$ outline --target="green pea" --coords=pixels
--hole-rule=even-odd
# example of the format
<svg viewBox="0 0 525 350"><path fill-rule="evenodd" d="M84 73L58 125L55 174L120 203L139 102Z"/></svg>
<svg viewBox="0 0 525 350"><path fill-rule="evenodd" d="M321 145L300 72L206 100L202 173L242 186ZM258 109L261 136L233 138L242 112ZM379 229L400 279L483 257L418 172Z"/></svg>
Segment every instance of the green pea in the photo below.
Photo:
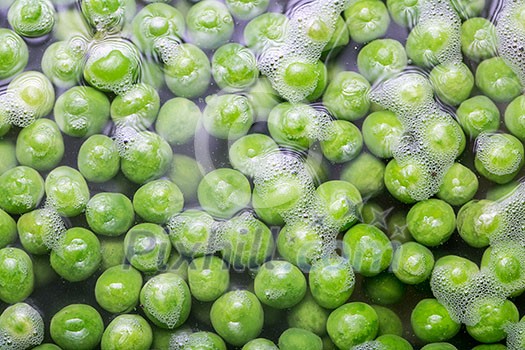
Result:
<svg viewBox="0 0 525 350"><path fill-rule="evenodd" d="M84 38L80 37L73 37L72 39L55 42L47 47L42 57L41 63L42 71L51 81L54 85L60 88L71 88L79 83L82 76L82 60L87 48L87 44Z"/></svg>
<svg viewBox="0 0 525 350"><path fill-rule="evenodd" d="M309 293L307 293L301 302L297 304L289 310L287 316L288 326L294 328L299 328L307 330L319 336L324 336L326 333L326 323L329 315L329 311L319 305Z"/></svg>
<svg viewBox="0 0 525 350"><path fill-rule="evenodd" d="M522 143L515 137L509 134L500 133L494 134L483 134L478 137L477 141L475 158L474 163L476 170L483 176L491 181L500 184L504 184L509 182L514 179L524 164L524 148Z"/></svg>
<svg viewBox="0 0 525 350"><path fill-rule="evenodd" d="M479 321L472 325L466 325L467 332L475 339L480 342L486 343L499 342L507 337L505 325L509 323L517 323L519 320L519 312L516 306L510 300L505 300L503 303L491 301L486 301L476 306L477 312L481 317Z"/></svg>
<svg viewBox="0 0 525 350"><path fill-rule="evenodd" d="M483 345L478 345L471 349L474 350L507 350L507 348L505 345L501 344L481 344Z"/></svg>
<svg viewBox="0 0 525 350"><path fill-rule="evenodd" d="M157 271L168 262L171 249L171 244L168 236L163 228L158 225L150 223L144 223L133 226L127 233L124 240L125 254L127 259L133 267L143 272L153 272Z"/></svg>
<svg viewBox="0 0 525 350"><path fill-rule="evenodd" d="M157 134L149 131L141 131L130 138L127 148L123 151L123 156L121 160L121 169L126 178L138 184L143 184L149 181L159 178L167 172L173 159L173 153L169 144ZM126 142L125 138L122 142Z"/></svg>
<svg viewBox="0 0 525 350"><path fill-rule="evenodd" d="M257 168L260 164L262 158L263 158L268 154L277 151L278 147L275 141L270 137L263 134L253 133L242 137L235 141L229 148L229 159L231 164L235 169L240 171L247 176L253 177L256 173Z"/></svg>
<svg viewBox="0 0 525 350"><path fill-rule="evenodd" d="M0 28L0 41L4 43L0 49L0 79L6 79L16 75L26 67L28 61L29 55L27 46L21 37L13 31L6 28Z"/></svg>
<svg viewBox="0 0 525 350"><path fill-rule="evenodd" d="M22 249L8 247L0 249L0 298L3 302L11 304L23 301L33 292L34 286L33 264L30 257Z"/></svg>
<svg viewBox="0 0 525 350"><path fill-rule="evenodd" d="M96 236L89 230L79 227L75 227L66 231L59 241L57 246L53 248L50 259L51 265L58 274L65 279L71 282L83 281L88 278L99 268L101 260L100 242Z"/></svg>
<svg viewBox="0 0 525 350"><path fill-rule="evenodd" d="M357 62L359 72L369 81L372 83L378 80L385 80L396 75L404 70L407 64L407 58L405 50L403 46L399 41L392 39L376 39L363 47L359 52Z"/></svg>
<svg viewBox="0 0 525 350"><path fill-rule="evenodd" d="M460 0L452 2L452 5L462 20L468 19L473 17L480 16L485 7L486 4L485 0Z"/></svg>
<svg viewBox="0 0 525 350"><path fill-rule="evenodd" d="M446 256L439 258L436 262L432 273L431 282L439 280L438 282L447 293L463 293L472 281L474 277L479 271L478 266L473 262L465 258L454 255L446 255ZM438 303L436 301L432 303Z"/></svg>
<svg viewBox="0 0 525 350"><path fill-rule="evenodd" d="M7 16L8 22L17 34L28 37L39 37L51 32L55 23L55 10L51 1L45 0L15 0L10 7Z"/></svg>
<svg viewBox="0 0 525 350"><path fill-rule="evenodd" d="M280 335L278 345L279 345L279 349L284 350L302 349L309 350L322 350L322 341L320 337L313 333L307 330L299 328L289 328Z"/></svg>
<svg viewBox="0 0 525 350"><path fill-rule="evenodd" d="M322 258L314 263L309 273L309 286L314 300L321 306L328 309L334 309L344 304L350 297L354 291L355 279L353 268L349 261L338 256L326 258Z"/></svg>
<svg viewBox="0 0 525 350"><path fill-rule="evenodd" d="M148 280L142 288L140 295L140 302L144 309L145 314L153 324L161 328L172 329L176 328L183 324L187 319L190 313L191 305L191 295L188 287L185 281L179 275L172 273L164 273L155 276Z"/></svg>
<svg viewBox="0 0 525 350"><path fill-rule="evenodd" d="M383 345L386 349L405 350L413 350L413 348L411 344L406 340L400 336L392 334L385 334L376 338L376 341Z"/></svg>
<svg viewBox="0 0 525 350"><path fill-rule="evenodd" d="M418 21L419 17L419 4L418 0L387 0L386 3L389 12L391 16L395 23L401 26L411 28L415 26Z"/></svg>
<svg viewBox="0 0 525 350"><path fill-rule="evenodd" d="M50 223L44 210L37 209L24 214L18 219L17 226L19 238L24 250L35 255L45 254L49 252L49 247L46 245L47 241L47 237L50 233Z"/></svg>
<svg viewBox="0 0 525 350"><path fill-rule="evenodd" d="M333 54L337 53L349 43L350 39L350 35L347 26L343 17L339 15L335 23L335 27L334 31L332 35L325 46L323 50L322 59L325 57L329 57Z"/></svg>
<svg viewBox="0 0 525 350"><path fill-rule="evenodd" d="M75 86L65 92L58 98L54 108L55 119L61 131L68 135L75 137L87 137L97 133L101 133L109 119L110 105L108 98L104 94L93 88L85 86Z"/></svg>
<svg viewBox="0 0 525 350"><path fill-rule="evenodd" d="M405 293L406 287L393 273L384 272L372 277L370 277L365 279L365 287L366 293L372 302L382 305L388 305L398 303L403 297Z"/></svg>
<svg viewBox="0 0 525 350"><path fill-rule="evenodd" d="M268 0L226 0L226 5L230 11L233 16L238 19L245 20L249 20L265 12L271 2Z"/></svg>
<svg viewBox="0 0 525 350"><path fill-rule="evenodd" d="M172 250L166 266L161 269L161 272L171 272L177 274L187 282L188 280L188 267L189 263L188 260L183 257L176 251Z"/></svg>
<svg viewBox="0 0 525 350"><path fill-rule="evenodd" d="M201 96L209 87L211 79L211 67L209 59L203 51L198 47L189 43L185 43L177 46L175 50L175 55L170 61L165 62L164 73L165 81L168 88L174 95L187 98L192 98Z"/></svg>
<svg viewBox="0 0 525 350"><path fill-rule="evenodd" d="M0 344L3 348L8 349L17 348L21 349L32 348L42 342L44 338L44 322L39 312L29 305L25 303L17 303L6 308L0 315L0 334L2 337Z"/></svg>
<svg viewBox="0 0 525 350"><path fill-rule="evenodd" d="M327 331L331 339L338 348L349 348L375 338L379 327L378 316L374 309L369 305L362 302L351 302L343 305L331 312L327 322Z"/></svg>
<svg viewBox="0 0 525 350"><path fill-rule="evenodd" d="M432 252L424 246L415 242L407 242L396 249L392 262L392 271L398 279L404 283L411 284L415 284L422 283L430 277L434 263L434 258Z"/></svg>
<svg viewBox="0 0 525 350"><path fill-rule="evenodd" d="M183 195L179 188L171 181L162 179L152 181L145 184L136 191L133 198L133 207L138 216L139 216L146 221L159 224L165 224L170 217L180 212L184 205L184 200Z"/></svg>
<svg viewBox="0 0 525 350"><path fill-rule="evenodd" d="M263 338L257 338L248 342L243 346L242 350L279 350L279 348L270 340Z"/></svg>
<svg viewBox="0 0 525 350"><path fill-rule="evenodd" d="M393 251L392 244L386 235L379 229L374 226L366 224L357 224L348 230L343 237L343 249L351 264L355 271L365 276L374 276L384 270L389 266L392 259Z"/></svg>
<svg viewBox="0 0 525 350"><path fill-rule="evenodd" d="M156 43L158 38L167 37L182 37L185 30L185 20L183 14L176 8L169 4L159 3L152 3L147 5L137 13L132 22L134 40L141 51L148 55L154 52Z"/></svg>
<svg viewBox="0 0 525 350"><path fill-rule="evenodd" d="M287 16L283 14L274 12L268 12L260 15L251 20L245 27L243 33L244 37L244 41L248 47L256 53L261 53L266 49L284 42L287 25L289 20Z"/></svg>
<svg viewBox="0 0 525 350"><path fill-rule="evenodd" d="M7 96L12 95L16 102L20 101L21 112L15 109L11 123L18 126L24 127L28 125L34 120L48 115L51 111L55 102L55 94L53 86L49 79L42 73L35 71L26 71L17 75L10 83L7 88Z"/></svg>
<svg viewBox="0 0 525 350"><path fill-rule="evenodd" d="M83 0L81 3L81 7L82 13L89 24L98 31L107 32L117 32L121 30L125 23L125 21L130 21L134 14L136 5L135 2L126 0L112 0L108 1L94 0Z"/></svg>
<svg viewBox="0 0 525 350"><path fill-rule="evenodd" d="M490 277L497 283L496 286L502 289L506 295L513 297L522 294L525 289L521 283L525 271L524 268L521 257L523 253L522 247L511 242L503 242L486 249L482 257L481 263L480 265L481 269L487 269Z"/></svg>
<svg viewBox="0 0 525 350"><path fill-rule="evenodd" d="M251 189L250 184L245 176L241 173L235 170L226 168L219 168L205 175L201 181L198 188L198 195L199 203L205 211L214 216L221 218L228 218L247 206L250 201L251 193Z"/></svg>
<svg viewBox="0 0 525 350"><path fill-rule="evenodd" d="M194 298L200 301L207 302L215 301L218 298L228 289L230 281L230 277L228 268L223 260L217 257L211 256L205 256L194 259L188 267L188 280L191 293Z"/></svg>
<svg viewBox="0 0 525 350"><path fill-rule="evenodd" d="M510 132L515 136L521 140L525 140L525 121L523 120L525 115L525 98L522 94L511 101L507 106L505 110L504 117L504 121L505 125Z"/></svg>
<svg viewBox="0 0 525 350"><path fill-rule="evenodd" d="M93 135L83 142L79 150L77 160L77 165L80 172L86 180L96 183L106 182L113 178L118 172L120 168L120 156L115 142L110 138L104 135Z"/></svg>
<svg viewBox="0 0 525 350"><path fill-rule="evenodd" d="M374 155L381 158L391 158L395 149L400 141L402 135L405 129L400 121L394 113L386 110L371 113L365 119L362 126L362 131L364 142L369 151Z"/></svg>
<svg viewBox="0 0 525 350"><path fill-rule="evenodd" d="M54 27L53 36L58 40L65 41L75 37L82 37L89 38L93 36L93 28L85 20L83 15L77 7L65 8L57 12L56 23Z"/></svg>
<svg viewBox="0 0 525 350"><path fill-rule="evenodd" d="M262 265L271 255L274 251L275 245L272 233L268 227L262 222L248 215L244 214L230 219L220 233L220 237L222 245L221 252L223 259L235 268L243 269Z"/></svg>
<svg viewBox="0 0 525 350"><path fill-rule="evenodd" d="M210 215L205 212L196 210L188 210L169 219L167 225L171 242L174 248L182 255L192 257L198 257L215 252L216 244L213 228L214 224L214 220Z"/></svg>
<svg viewBox="0 0 525 350"><path fill-rule="evenodd" d="M455 346L449 343L443 342L437 342L429 344L428 344L424 346L421 350L458 350Z"/></svg>
<svg viewBox="0 0 525 350"><path fill-rule="evenodd" d="M224 294L213 303L210 313L211 322L216 332L227 342L235 346L242 346L259 335L262 329L264 320L264 315L262 307L256 296L251 292L244 290L236 290Z"/></svg>
<svg viewBox="0 0 525 350"><path fill-rule="evenodd" d="M519 79L514 72L501 57L493 57L483 60L477 67L475 75L475 81L476 85L481 91L484 94L496 102L509 102L521 94L523 87L522 87Z"/></svg>
<svg viewBox="0 0 525 350"><path fill-rule="evenodd" d="M90 198L90 194L88 186L82 174L75 169L67 166L61 166L52 170L47 176L45 182L45 191L47 196L47 200L60 215L68 217L73 217L81 214L84 210Z"/></svg>
<svg viewBox="0 0 525 350"><path fill-rule="evenodd" d="M387 9L385 5L382 1L372 0L363 0L351 4L344 12L344 16L351 36L353 40L359 43L368 42L381 37L385 35L390 23L390 17Z"/></svg>
<svg viewBox="0 0 525 350"><path fill-rule="evenodd" d="M64 154L64 141L57 124L51 120L47 119L38 119L35 122L21 130L17 138L16 147L16 156L20 164L31 167L37 170L44 171L50 170L58 165L62 159Z"/></svg>
<svg viewBox="0 0 525 350"><path fill-rule="evenodd" d="M452 63L443 63L434 67L430 73L430 80L438 97L447 104L457 106L468 98L474 86L474 76L468 67L464 64L451 62Z"/></svg>
<svg viewBox="0 0 525 350"><path fill-rule="evenodd" d="M112 313L124 313L129 312L135 308L138 302L143 282L140 272L128 265L116 265L105 270L98 278L94 290L97 303L105 310Z"/></svg>
<svg viewBox="0 0 525 350"><path fill-rule="evenodd" d="M353 159L361 152L363 144L363 138L359 129L359 128L350 122L345 120L336 120L331 123L328 135L325 139L320 142L322 153L327 159L334 163L342 163L347 162Z"/></svg>
<svg viewBox="0 0 525 350"><path fill-rule="evenodd" d="M381 193L385 187L385 183L384 179L385 175L385 166L383 162L369 153L364 152L344 167L341 173L341 180L349 182L358 189L363 198L374 197ZM366 172L362 171L366 168Z"/></svg>
<svg viewBox="0 0 525 350"><path fill-rule="evenodd" d="M378 336L388 336L392 335L397 337L401 337L403 333L403 325L401 320L397 314L389 308L378 305L371 305L376 312L378 316L379 326L378 332ZM386 340L390 338L386 337L382 338Z"/></svg>
<svg viewBox="0 0 525 350"><path fill-rule="evenodd" d="M454 211L452 207L444 201L437 199L429 199L417 203L413 206L408 213L407 218L408 229L415 240L426 246L432 247L437 246L447 241L454 231L456 224L456 219Z"/></svg>
<svg viewBox="0 0 525 350"><path fill-rule="evenodd" d="M498 107L487 97L483 95L478 95L466 100L461 103L456 112L458 120L466 134L473 138L477 137L481 132L494 132L499 128L500 120L500 113Z"/></svg>
<svg viewBox="0 0 525 350"><path fill-rule="evenodd" d="M104 192L97 194L90 199L86 206L86 219L89 226L95 233L108 236L118 236L128 231L134 221L134 217L133 206L130 200L124 195L119 193Z"/></svg>
<svg viewBox="0 0 525 350"><path fill-rule="evenodd" d="M476 18L471 18L464 21L461 27L461 46L463 54L469 59L475 61L481 61L496 56L497 50L497 42L496 29L493 23L488 19L480 17L474 17Z"/></svg>
<svg viewBox="0 0 525 350"><path fill-rule="evenodd" d="M110 111L112 119L117 126L130 126L138 130L144 130L150 127L156 119L160 106L160 99L156 90L149 84L139 83L132 86L122 94L118 95L112 102Z"/></svg>
<svg viewBox="0 0 525 350"><path fill-rule="evenodd" d="M207 49L215 49L230 40L234 30L234 21L227 7L221 2L214 0L204 0L192 6L188 12L186 19L189 37L193 43L202 48Z"/></svg>
<svg viewBox="0 0 525 350"><path fill-rule="evenodd" d="M413 308L410 319L413 331L418 338L426 342L436 342L449 340L459 332L461 325L453 320L449 314L446 308L435 299L423 299Z"/></svg>
<svg viewBox="0 0 525 350"><path fill-rule="evenodd" d="M0 176L8 170L13 168L19 164L16 158L16 148L14 143L9 140L0 140Z"/></svg>
<svg viewBox="0 0 525 350"><path fill-rule="evenodd" d="M437 197L452 205L457 206L462 205L471 200L477 192L479 183L476 174L468 168L459 163L454 163L445 173L442 180Z"/></svg>
<svg viewBox="0 0 525 350"><path fill-rule="evenodd" d="M183 349L188 350L210 349L211 350L225 350L227 349L226 345L220 336L214 333L210 332L199 331L189 335L184 345Z"/></svg>
<svg viewBox="0 0 525 350"><path fill-rule="evenodd" d="M291 94L289 100L298 102L305 99L309 101L316 101L323 93L327 84L327 69L322 61L318 61L315 63L311 63L304 60L304 58L296 58L294 57L284 64L282 68L282 89L288 90L288 94Z"/></svg>
<svg viewBox="0 0 525 350"><path fill-rule="evenodd" d="M268 78L260 76L254 85L252 85L248 91L247 96L254 110L255 116L256 121L267 121L267 120L272 109L281 102L280 96L279 95L272 86Z"/></svg>
<svg viewBox="0 0 525 350"><path fill-rule="evenodd" d="M101 316L97 310L90 306L85 304L71 304L61 309L52 317L50 327L50 334L55 343L65 350L88 350L97 347L102 337L104 329L104 324Z"/></svg>
<svg viewBox="0 0 525 350"><path fill-rule="evenodd" d="M119 315L110 322L103 334L101 341L101 349L108 350L118 350L122 349L139 350L149 350L153 340L153 336L151 328L147 321L142 317L138 315Z"/></svg>
<svg viewBox="0 0 525 350"><path fill-rule="evenodd" d="M349 182L337 180L334 180L325 182L318 187L316 191L326 212L340 231L348 229L352 225L356 223L359 217L359 207L361 206L362 200L361 196L357 188Z"/></svg>
<svg viewBox="0 0 525 350"><path fill-rule="evenodd" d="M155 125L155 131L171 145L179 145L186 144L195 134L198 129L202 116L202 114L198 106L190 100L181 97L177 97L169 100L164 103L160 109Z"/></svg>
<svg viewBox="0 0 525 350"><path fill-rule="evenodd" d="M323 96L323 103L332 115L338 119L342 119L350 121L358 120L366 115L370 108L370 102L368 95L371 88L369 83L366 78L359 74L351 71L344 71L337 74L329 83Z"/></svg>
<svg viewBox="0 0 525 350"><path fill-rule="evenodd" d="M197 197L198 187L203 177L204 171L200 164L194 158L181 154L173 154L173 159L167 174L170 180L176 184L183 194L185 201L189 202L194 201Z"/></svg>
<svg viewBox="0 0 525 350"><path fill-rule="evenodd" d="M0 235L0 249L5 247L11 244L16 240L18 231L17 228L17 222L7 213L4 210L0 209L0 232L2 232L2 235ZM21 233L20 236L21 242L23 233ZM18 221L20 222L20 218Z"/></svg>
<svg viewBox="0 0 525 350"><path fill-rule="evenodd" d="M268 117L268 127L271 137L279 144L302 150L307 149L314 140L313 136L314 120L316 112L311 106L302 103L296 104L292 104L288 102L284 102L275 106L271 111Z"/></svg>
<svg viewBox="0 0 525 350"><path fill-rule="evenodd" d="M259 73L255 56L250 50L237 43L228 43L218 48L215 52L212 59L212 71L213 77L219 88L231 92L244 90L255 83Z"/></svg>
<svg viewBox="0 0 525 350"><path fill-rule="evenodd" d="M120 39L106 39L108 40L98 41L91 45L89 49L87 59L84 65L83 74L85 80L92 86L104 92L112 92L118 94L127 91L137 81L140 74L141 61L138 49L130 42ZM100 0L94 0L95 2Z"/></svg>
<svg viewBox="0 0 525 350"><path fill-rule="evenodd" d="M308 270L315 260L322 255L324 242L322 237L317 230L306 223L300 222L299 222L288 225L284 225L280 231L277 240L277 248L280 255L286 260L304 270Z"/></svg>
<svg viewBox="0 0 525 350"><path fill-rule="evenodd" d="M421 132L426 144L430 156L432 156L448 158L452 156L455 158L464 152L466 144L466 138L459 124L448 115L433 115L433 116L424 121L423 123Z"/></svg>
<svg viewBox="0 0 525 350"><path fill-rule="evenodd" d="M282 309L290 308L300 302L303 298L306 292L307 285L306 280L302 272L295 266L285 261L272 260L262 265L256 275L254 285L255 293L260 301L265 304L275 308Z"/></svg>
<svg viewBox="0 0 525 350"><path fill-rule="evenodd" d="M429 68L444 62L443 57L447 57L447 52L454 44L459 37L456 38L455 31L451 27L449 21L437 19L430 21L421 21L412 29L407 38L405 46L408 58L415 64L419 66Z"/></svg>
<svg viewBox="0 0 525 350"><path fill-rule="evenodd" d="M10 214L22 214L30 211L36 208L40 203L44 195L44 181L38 172L30 167L22 166L17 166L3 173L0 177L0 208Z"/></svg>
<svg viewBox="0 0 525 350"><path fill-rule="evenodd" d="M406 222L406 212L402 211L396 211L387 217L387 232L391 241L395 244L397 242L401 244L408 242L413 240L408 229Z"/></svg>
<svg viewBox="0 0 525 350"><path fill-rule="evenodd" d="M121 236L117 237L108 237L100 236L101 254L102 257L101 262L101 266L100 264L101 271L104 271L111 267L119 265L125 263L124 237Z"/></svg>
<svg viewBox="0 0 525 350"><path fill-rule="evenodd" d="M253 108L247 97L241 95L231 94L223 95L211 95L206 98L206 106L203 112L203 123L204 127L208 133L217 138L234 140L246 134L250 128L253 122L254 113Z"/></svg>

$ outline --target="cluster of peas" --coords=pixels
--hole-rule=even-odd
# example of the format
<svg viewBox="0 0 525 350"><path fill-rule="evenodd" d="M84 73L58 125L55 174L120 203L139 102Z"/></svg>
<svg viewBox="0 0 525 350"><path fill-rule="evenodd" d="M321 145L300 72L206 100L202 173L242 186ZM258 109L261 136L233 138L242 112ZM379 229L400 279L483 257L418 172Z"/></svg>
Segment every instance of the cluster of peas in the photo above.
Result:
<svg viewBox="0 0 525 350"><path fill-rule="evenodd" d="M510 37L525 38L525 4L503 0L500 21L487 19L488 7L484 0L317 0L297 3L262 0L214 0L137 3L133 0L17 0L0 6L0 69L0 161L0 335L0 349L227 349L352 349L409 350L422 343L425 350L466 349L525 349L525 325L515 302L525 289L525 253L522 222L525 187L514 182L524 165L525 115L524 79L512 51L500 45ZM66 300L43 321L41 300L32 296L56 283L59 276L66 287L90 288L94 303L72 303ZM498 292L482 299L471 289L486 276ZM410 330L396 313L410 314ZM515 237L505 233L508 227L519 231ZM42 60L29 63L30 52Z"/></svg>

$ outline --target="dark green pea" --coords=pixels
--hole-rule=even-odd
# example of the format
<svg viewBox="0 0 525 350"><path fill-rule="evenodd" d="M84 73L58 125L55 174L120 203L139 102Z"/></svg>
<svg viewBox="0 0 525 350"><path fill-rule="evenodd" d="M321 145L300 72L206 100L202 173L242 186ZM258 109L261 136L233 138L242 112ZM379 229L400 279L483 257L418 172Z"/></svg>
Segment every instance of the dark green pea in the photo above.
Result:
<svg viewBox="0 0 525 350"><path fill-rule="evenodd" d="M341 173L341 179L350 183L358 189L363 198L376 196L382 192L385 186L384 176L385 178L385 164L379 159L368 153L363 152L356 158L344 167ZM366 172L362 170L366 168Z"/></svg>
<svg viewBox="0 0 525 350"><path fill-rule="evenodd" d="M296 349L313 350L322 350L322 341L320 337L313 333L307 330L300 328L289 328L280 335L278 344L280 350L292 350Z"/></svg>
<svg viewBox="0 0 525 350"><path fill-rule="evenodd" d="M106 350L149 350L153 340L153 336L151 327L147 321L142 317L138 315L119 315L110 322L103 334L101 341L101 349Z"/></svg>
<svg viewBox="0 0 525 350"><path fill-rule="evenodd" d="M382 305L388 305L398 303L402 299L405 294L405 286L393 273L385 272L375 276L366 278L364 283L365 291L372 302Z"/></svg>
<svg viewBox="0 0 525 350"><path fill-rule="evenodd" d="M124 239L125 253L127 259L133 267L143 272L154 272L158 270L167 263L171 249L171 244L168 236L164 229L158 225L150 223L143 223L134 226L128 231Z"/></svg>
<svg viewBox="0 0 525 350"><path fill-rule="evenodd" d="M311 295L308 291L307 293L301 302L290 309L287 314L288 327L305 329L319 336L324 336L326 333L326 323L329 315L329 311L318 304Z"/></svg>
<svg viewBox="0 0 525 350"><path fill-rule="evenodd" d="M371 305L377 313L378 317L379 325L378 336L383 335L393 335L401 337L403 333L403 325L401 320L397 314L389 308L378 305Z"/></svg>
<svg viewBox="0 0 525 350"><path fill-rule="evenodd" d="M428 344L421 348L421 350L458 350L455 346L449 343L443 342L438 342L434 343Z"/></svg>
<svg viewBox="0 0 525 350"><path fill-rule="evenodd" d="M128 265L118 265L109 268L102 273L97 280L94 291L97 303L104 309L112 313L123 313L130 312L138 303L140 291L142 287L143 281L140 272Z"/></svg>
<svg viewBox="0 0 525 350"><path fill-rule="evenodd" d="M174 154L172 162L167 174L170 180L176 184L183 194L185 201L188 202L195 200L197 198L198 186L203 177L204 171L200 164L194 159L188 156L181 154Z"/></svg>
<svg viewBox="0 0 525 350"><path fill-rule="evenodd" d="M106 182L113 178L118 172L120 168L120 157L117 146L113 140L107 136L103 135L93 135L83 142L78 153L77 161L77 165L80 172L88 181L96 183Z"/></svg>
<svg viewBox="0 0 525 350"><path fill-rule="evenodd" d="M119 265L124 263L126 259L125 255L124 242L124 236L114 237L107 237L101 236L100 239L102 260L100 266L102 271L104 271L111 267Z"/></svg>
<svg viewBox="0 0 525 350"><path fill-rule="evenodd" d="M71 282L75 282L84 280L88 278L99 268L101 260L100 242L96 236L91 231L78 227L68 229L60 240L57 246L53 248L50 259L51 265L56 272L62 277Z"/></svg>
<svg viewBox="0 0 525 350"><path fill-rule="evenodd" d="M26 166L17 166L3 173L0 177L0 208L11 214L22 214L30 211L36 208L40 203L44 195L44 180L36 170Z"/></svg>
<svg viewBox="0 0 525 350"><path fill-rule="evenodd" d="M86 304L72 304L63 308L52 317L50 327L50 333L53 340L64 350L89 350L97 347L102 337L104 329L104 324L102 318L96 309Z"/></svg>
<svg viewBox="0 0 525 350"><path fill-rule="evenodd" d="M18 226L14 219L7 213L4 210L0 209L0 232L3 232L0 236L0 249L5 247L13 243L17 237L17 232L23 230L17 229ZM20 219L17 221L20 222ZM22 241L22 236L21 239Z"/></svg>
<svg viewBox="0 0 525 350"><path fill-rule="evenodd" d="M140 293L140 302L147 317L157 326L168 329L173 329L178 327L184 323L190 314L191 304L191 295L188 287L185 281L179 275L172 273L163 273L151 278L143 287Z"/></svg>

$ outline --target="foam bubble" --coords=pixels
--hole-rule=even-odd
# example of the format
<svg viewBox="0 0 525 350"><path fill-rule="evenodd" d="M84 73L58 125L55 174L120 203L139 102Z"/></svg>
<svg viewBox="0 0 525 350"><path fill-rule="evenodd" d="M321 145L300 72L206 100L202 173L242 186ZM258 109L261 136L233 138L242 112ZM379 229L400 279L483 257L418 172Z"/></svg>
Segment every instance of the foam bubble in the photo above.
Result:
<svg viewBox="0 0 525 350"><path fill-rule="evenodd" d="M23 327L22 329L15 329L13 333L8 330L0 330L0 348L7 350L24 350L39 345L44 340L44 323L42 318L38 311L31 306L25 303L18 303L9 307L4 311L3 315L9 314L7 317L11 317L12 321Z"/></svg>
<svg viewBox="0 0 525 350"><path fill-rule="evenodd" d="M496 154L501 153L502 148L512 149L512 141L503 136L503 134L488 133L484 132L479 135L476 139L476 145L475 147L476 157L490 173L498 175L507 175L518 170L521 165L522 157L518 149L514 149L512 153L513 155L512 163L507 167L501 167L495 166L491 158ZM509 148L505 146L509 144Z"/></svg>
<svg viewBox="0 0 525 350"><path fill-rule="evenodd" d="M356 345L350 348L350 350L386 350L388 349L383 343L373 340L375 341L368 341L358 345Z"/></svg>

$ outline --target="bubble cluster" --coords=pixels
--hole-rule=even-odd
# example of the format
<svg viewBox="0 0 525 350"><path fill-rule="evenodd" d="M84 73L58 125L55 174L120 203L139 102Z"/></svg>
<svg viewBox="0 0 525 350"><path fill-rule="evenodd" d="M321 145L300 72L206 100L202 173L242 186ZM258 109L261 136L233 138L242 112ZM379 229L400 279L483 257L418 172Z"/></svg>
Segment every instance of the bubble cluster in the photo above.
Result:
<svg viewBox="0 0 525 350"><path fill-rule="evenodd" d="M507 335L507 339L506 344L508 350L520 350L525 348L525 321L521 321L517 323L509 323L505 328Z"/></svg>
<svg viewBox="0 0 525 350"><path fill-rule="evenodd" d="M505 61L510 68L516 73L522 84L525 84L525 26L524 22L525 12L525 3L519 1L503 0L501 10L497 18L496 31L498 42L498 53Z"/></svg>
<svg viewBox="0 0 525 350"><path fill-rule="evenodd" d="M24 350L39 345L44 340L44 323L42 317L36 309L25 303L17 303L7 308L4 312L1 317L12 318L5 323L9 324L10 322L18 326L14 329L0 329L0 348L6 350Z"/></svg>
<svg viewBox="0 0 525 350"><path fill-rule="evenodd" d="M361 344L351 347L350 350L386 350L388 349L385 345L378 341L368 341Z"/></svg>
<svg viewBox="0 0 525 350"><path fill-rule="evenodd" d="M0 113L2 116L2 124L8 124L20 127L24 127L28 126L34 122L37 118L35 112L25 104L21 98L13 91L7 90L0 93Z"/></svg>
<svg viewBox="0 0 525 350"><path fill-rule="evenodd" d="M315 90L319 76L311 76L311 84L291 85L284 78L291 66L297 64L302 65L306 71L313 75L318 74L311 69L318 61L324 48L330 39L335 30L335 25L340 14L348 5L348 0L317 0L315 1L307 2L299 6L295 6L291 12L287 14L289 19L283 41L273 46L267 47L263 50L258 60L258 65L262 74L268 77L272 85L282 97L292 102L298 102L303 100Z"/></svg>
<svg viewBox="0 0 525 350"><path fill-rule="evenodd" d="M82 12L86 18L95 28L98 32L109 32L121 30L124 25L127 13L130 9L128 9L130 3L123 0L111 0L107 1L93 0L83 0L81 3ZM132 15L134 10L129 14Z"/></svg>
<svg viewBox="0 0 525 350"><path fill-rule="evenodd" d="M64 220L56 210L54 205L50 199L46 199L43 207L40 211L39 214L42 220L43 226L44 224L46 234L43 237L43 242L45 246L52 250L57 250L61 245L61 243L65 235L67 229L66 224Z"/></svg>
<svg viewBox="0 0 525 350"><path fill-rule="evenodd" d="M484 132L479 135L476 139L475 151L477 158L490 173L497 175L505 175L516 172L520 168L522 160L522 156L518 149L514 149L512 146L512 141L500 134L496 134ZM499 166L493 162L494 153L500 153L503 149L512 150L512 154L511 163L507 164L505 167Z"/></svg>
<svg viewBox="0 0 525 350"><path fill-rule="evenodd" d="M175 280L165 274L163 275L158 275L152 278L144 285L142 294L144 295L144 299L140 298L144 308L149 314L161 323L166 325L167 329L173 329L179 324L184 315L182 315L184 304L185 301L183 299L186 294L187 287L184 284L184 280L178 278ZM159 300L164 300L168 296L170 301L169 305L165 305L159 304ZM181 298L174 303L173 296L180 296ZM170 284L165 284L168 280L169 279ZM169 287L163 287L163 284Z"/></svg>
<svg viewBox="0 0 525 350"><path fill-rule="evenodd" d="M159 56L161 61L166 65L173 65L179 60L180 52L180 48L181 42L179 38L174 36L164 36L160 37L155 37L153 46L155 50Z"/></svg>
<svg viewBox="0 0 525 350"><path fill-rule="evenodd" d="M442 110L433 97L433 89L428 79L421 73L413 71L407 71L381 83L373 88L370 94L370 100L395 113L404 127L404 132L397 145L393 145L393 156L401 166L413 163L420 165L423 171L423 182L429 186L418 186L409 189L410 196L415 200L422 200L427 199L438 192L445 173L453 164L455 159L461 150L463 135L453 116Z"/></svg>
<svg viewBox="0 0 525 350"><path fill-rule="evenodd" d="M38 36L51 31L55 23L55 10L51 1L47 0L17 0L13 2L8 13L8 18L11 25L14 28L23 35L31 37Z"/></svg>

